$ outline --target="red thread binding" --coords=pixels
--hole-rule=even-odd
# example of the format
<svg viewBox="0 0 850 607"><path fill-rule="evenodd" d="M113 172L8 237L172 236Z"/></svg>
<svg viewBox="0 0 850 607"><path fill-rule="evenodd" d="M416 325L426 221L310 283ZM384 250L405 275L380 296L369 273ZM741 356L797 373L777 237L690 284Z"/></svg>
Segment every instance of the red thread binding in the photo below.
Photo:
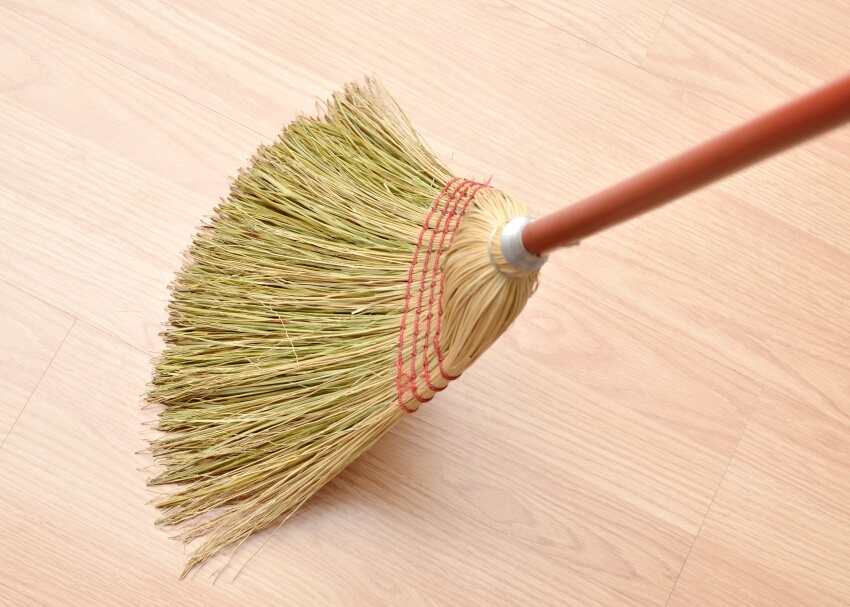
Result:
<svg viewBox="0 0 850 607"><path fill-rule="evenodd" d="M413 281L413 275L424 236L429 226L432 215L442 199L450 188L450 187L459 180L455 178L449 181L436 198L426 216L423 227L419 235L417 243L409 269L404 306L399 335L399 343L397 357L397 390L399 405L405 412L410 413L414 412L404 404L404 389L402 385L402 378L410 382L411 378L403 370L404 337ZM414 377L412 381L416 382Z"/></svg>
<svg viewBox="0 0 850 607"><path fill-rule="evenodd" d="M441 330L441 322L444 311L443 304L443 300L442 273L438 273L434 278L439 280L440 286L438 302L438 313L436 327L434 335L433 342L438 359L438 368L442 377L448 381L453 381L461 376L451 376L446 373L443 367L443 353L439 346L439 338ZM469 204L483 187L489 187L489 179L484 183L477 183L472 193L465 201L457 220L456 226L449 237L449 245L447 248L451 247L458 227L465 214ZM441 242L441 251L442 249L442 240ZM432 283L432 289L434 288Z"/></svg>
<svg viewBox="0 0 850 607"><path fill-rule="evenodd" d="M442 254L446 231L450 228L450 221L456 210L459 203L467 195L471 182L465 181L456 188L438 219L430 238L424 259L420 282L413 336L413 348L410 369L410 377L415 377L415 365L417 352L419 328L422 312L422 304L427 280L430 273L432 278L429 296L428 314L426 318L426 328L423 351L423 376L429 388L433 391L439 391L431 381L427 360L428 339L430 331L435 280L436 276L439 272L439 260ZM440 243L434 256L433 268L429 263L436 235L444 218L446 218L446 222L441 233ZM411 386L414 396L417 397L415 379Z"/></svg>
<svg viewBox="0 0 850 607"><path fill-rule="evenodd" d="M469 204L480 189L489 185L489 181L482 183L454 178L449 181L432 203L420 232L409 269L400 331L396 365L398 404L406 413L413 413L416 409L411 409L404 404L405 392L409 390L414 399L421 403L429 402L434 397L424 398L417 391L416 361L425 287L430 277L430 285L422 355L423 365L423 377L429 389L435 392L443 390L432 383L427 361L428 346L432 342L437 353L440 375L448 381L458 378L446 374L443 368L443 354L438 346L443 310L442 276L440 270L440 259L444 251L451 246L457 229L466 212ZM425 239L425 233L430 232L420 274L411 348L409 374L404 371L405 337L408 315L412 312L411 307L414 274ZM433 343L430 339L437 284L440 285L437 301L437 318L434 326ZM439 215L432 230L431 222L438 209ZM436 251L433 246L438 232L440 236Z"/></svg>

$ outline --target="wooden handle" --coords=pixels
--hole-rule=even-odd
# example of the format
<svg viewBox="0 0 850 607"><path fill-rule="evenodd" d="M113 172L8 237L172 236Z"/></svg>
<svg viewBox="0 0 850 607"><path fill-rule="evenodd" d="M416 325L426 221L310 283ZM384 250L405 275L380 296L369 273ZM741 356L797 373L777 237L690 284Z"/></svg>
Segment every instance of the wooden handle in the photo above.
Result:
<svg viewBox="0 0 850 607"><path fill-rule="evenodd" d="M735 128L654 167L563 209L529 223L522 232L522 243L530 253L541 255L589 236L639 215L757 162L850 121L850 73L842 78Z"/></svg>

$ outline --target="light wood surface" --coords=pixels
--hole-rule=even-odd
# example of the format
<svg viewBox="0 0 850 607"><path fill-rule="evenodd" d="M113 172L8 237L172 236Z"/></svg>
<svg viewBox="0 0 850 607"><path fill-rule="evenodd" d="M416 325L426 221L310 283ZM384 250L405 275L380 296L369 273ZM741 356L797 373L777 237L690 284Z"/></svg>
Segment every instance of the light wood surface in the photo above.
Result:
<svg viewBox="0 0 850 607"><path fill-rule="evenodd" d="M573 2L552 2L545 0L509 0L511 4L573 35L632 63L641 64L671 4L671 0L641 0L629 2L619 2L615 0L581 0Z"/></svg>
<svg viewBox="0 0 850 607"><path fill-rule="evenodd" d="M45 372L52 358L56 353L74 321L72 317L0 280L0 446Z"/></svg>
<svg viewBox="0 0 850 607"><path fill-rule="evenodd" d="M15 590L4 585L0 585L0 606L5 607L43 607L41 603L39 603Z"/></svg>
<svg viewBox="0 0 850 607"><path fill-rule="evenodd" d="M848 0L818 0L810 3L787 0L677 0L672 6L643 64L644 68L701 95L705 98L744 117L818 85L848 69L847 46L847 28L850 11ZM834 162L850 168L850 135L845 131L834 133L810 145L811 149Z"/></svg>
<svg viewBox="0 0 850 607"><path fill-rule="evenodd" d="M555 604L565 595L585 604L638 605L533 549L377 470L369 463L381 458L381 451L370 454L324 492L296 520L279 531L233 584L229 580L271 534L265 533L251 541L219 584L210 585L207 570L182 583L176 580L184 557L181 547L151 525L155 512L144 484L149 458L135 454L145 448L142 424L153 418L153 411L141 409L137 395L150 374L148 356L81 321L74 327L0 453L0 509L10 515L0 518L4 549L0 554L0 582L48 605L158 605L167 604L194 605L279 604L282 597L292 605L345 604L406 604L427 605L493 602ZM394 457L397 473L411 465L402 458L386 454L382 457ZM419 456L408 441L401 447L411 461Z"/></svg>
<svg viewBox="0 0 850 607"><path fill-rule="evenodd" d="M850 560L850 478L847 472L850 450L846 426L772 392L765 392L754 411L670 601L671 606L706 604L737 606L787 605L821 607L847 605L850 600L850 579L847 575L847 564Z"/></svg>
<svg viewBox="0 0 850 607"><path fill-rule="evenodd" d="M553 284L529 303L527 322L519 325L446 393L445 405L422 411L423 432L397 433L385 440L393 456L374 460L384 475L398 475L397 464L411 453L398 442L413 441L415 454L398 479L528 546L559 560L565 566L634 598L638 604L663 604L738 440L760 389L755 382L646 328Z"/></svg>
<svg viewBox="0 0 850 607"><path fill-rule="evenodd" d="M850 466L850 135L846 130L791 152L668 207L552 257L539 291L516 326L453 387L394 431L282 529L251 539L213 586L207 576L228 562L220 558L187 582L177 583L184 550L155 526L145 482L144 426L155 414L140 407L173 273L195 228L227 190L228 180L283 124L346 81L371 72L381 77L434 148L463 176L488 177L542 214L617 181L850 67L850 9L844 0L782 1L633 0L603 3L482 0L451 2L274 2L73 0L0 0L0 394L0 603L19 605L667 605L848 605L846 506Z"/></svg>

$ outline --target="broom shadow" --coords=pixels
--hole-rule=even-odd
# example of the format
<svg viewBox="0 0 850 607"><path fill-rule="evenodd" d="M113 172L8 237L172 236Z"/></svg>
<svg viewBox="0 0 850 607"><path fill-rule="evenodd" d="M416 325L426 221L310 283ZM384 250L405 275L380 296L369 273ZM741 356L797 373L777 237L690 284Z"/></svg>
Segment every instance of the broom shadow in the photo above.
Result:
<svg viewBox="0 0 850 607"><path fill-rule="evenodd" d="M339 518L334 514L346 509L385 510L387 499L380 488L387 483L400 483L420 492L428 490L417 479L421 474L417 472L416 458L421 460L422 441L416 435L435 430L425 427L424 419L430 411L424 409L392 428L366 452L346 467L287 519L283 515L264 529L255 533L193 570L188 577L193 578L205 570L214 584L222 574L235 568L235 573L229 581L233 583L250 563L269 543L280 542L285 554L287 530L313 529L317 532L337 527ZM142 417L139 435L147 442L164 434L156 429L160 414L165 408L161 405L144 401L149 385L139 396ZM135 452L138 464L135 469L149 480L164 470L164 466L156 461L148 447ZM204 537L185 543L176 538L179 528L156 526L172 540L179 541L185 559L204 542ZM147 504L152 507L161 499L178 489L180 485L163 485L155 487L146 486L145 490L149 497Z"/></svg>
<svg viewBox="0 0 850 607"><path fill-rule="evenodd" d="M288 547L287 535L333 535L340 523L339 514L351 509L364 513L375 512L377 518L384 517L387 507L387 497L382 489L388 483L400 483L421 492L417 477L415 458L421 458L414 434L416 420L410 420L393 428L369 450L345 468L288 518L282 516L261 531L255 532L231 548L214 557L191 572L188 577L193 578L202 571L212 571L207 575L215 583L226 571L235 571L228 581L233 584L263 550L274 547L283 553L283 566L276 566L275 572L286 576L287 555L302 558L304 554ZM184 555L190 554L204 539L184 545Z"/></svg>

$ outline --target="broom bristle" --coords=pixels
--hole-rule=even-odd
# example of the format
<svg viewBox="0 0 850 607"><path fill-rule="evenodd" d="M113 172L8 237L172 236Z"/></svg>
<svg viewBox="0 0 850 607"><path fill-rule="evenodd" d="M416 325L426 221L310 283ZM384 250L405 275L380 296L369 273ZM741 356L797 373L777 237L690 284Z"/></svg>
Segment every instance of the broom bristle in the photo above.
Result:
<svg viewBox="0 0 850 607"><path fill-rule="evenodd" d="M292 515L304 502L404 417L433 396L472 363L512 322L535 287L538 274L513 272L498 252L499 229L512 218L526 213L524 207L504 194L482 184L454 178L422 142L390 96L371 79L364 85L350 84L327 104L320 118L299 117L272 145L264 146L234 182L230 194L192 243L185 265L173 285L164 347L147 400L164 405L157 428L164 433L150 444L164 471L149 482L153 485L177 484L159 503L162 525L179 527L182 540L206 539L187 564L184 575L225 547Z"/></svg>

